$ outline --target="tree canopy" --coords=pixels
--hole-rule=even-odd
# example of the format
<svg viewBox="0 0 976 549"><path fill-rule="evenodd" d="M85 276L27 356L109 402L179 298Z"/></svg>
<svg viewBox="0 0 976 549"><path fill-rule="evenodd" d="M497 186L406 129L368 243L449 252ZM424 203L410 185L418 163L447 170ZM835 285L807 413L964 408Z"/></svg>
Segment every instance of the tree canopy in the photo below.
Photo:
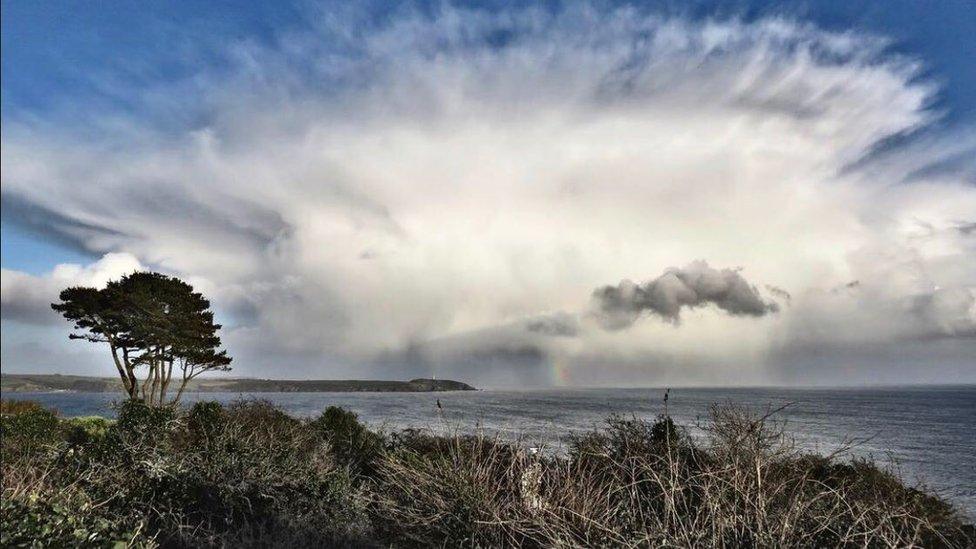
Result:
<svg viewBox="0 0 976 549"><path fill-rule="evenodd" d="M103 289L87 287L70 287L60 293L60 302L52 304L52 308L74 324L75 331L68 337L98 343L107 343L124 388L131 399L142 400L150 405L169 405L178 402L190 380L207 371L229 371L231 359L224 350L219 350L221 341L217 333L221 326L215 323L209 301L189 284L177 278L154 272L137 272L111 282ZM178 392L167 402L167 395L175 368L180 374ZM135 373L140 369L146 370L141 381Z"/></svg>

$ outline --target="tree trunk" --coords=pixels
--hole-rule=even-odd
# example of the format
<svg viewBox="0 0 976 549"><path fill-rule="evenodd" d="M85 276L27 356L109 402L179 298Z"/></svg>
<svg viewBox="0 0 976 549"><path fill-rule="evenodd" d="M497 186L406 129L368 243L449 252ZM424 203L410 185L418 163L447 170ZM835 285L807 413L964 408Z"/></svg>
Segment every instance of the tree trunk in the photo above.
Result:
<svg viewBox="0 0 976 549"><path fill-rule="evenodd" d="M159 404L161 405L165 404L165 396L167 392L172 373L172 360L167 361L166 359L162 358L160 359L161 365L161 379L159 391Z"/></svg>
<svg viewBox="0 0 976 549"><path fill-rule="evenodd" d="M171 401L169 405L174 405L174 406L178 404L184 392L188 382L188 378L183 378L176 394Z"/></svg>
<svg viewBox="0 0 976 549"><path fill-rule="evenodd" d="M133 396L133 392L132 385L123 367L123 365L118 356L118 350L114 342L110 341L109 343L114 363L116 366L125 390L131 399Z"/></svg>
<svg viewBox="0 0 976 549"><path fill-rule="evenodd" d="M129 351L128 347L122 347L123 355L123 362L125 367L126 375L129 380L129 395L131 399L136 400L139 398L139 386L138 379L134 372L134 368L129 359Z"/></svg>
<svg viewBox="0 0 976 549"><path fill-rule="evenodd" d="M181 359L181 382L179 387L177 393L171 401L169 405L174 405L178 404L187 386L189 381L193 379L194 375L194 366L187 363L186 359Z"/></svg>
<svg viewBox="0 0 976 549"><path fill-rule="evenodd" d="M154 393L153 388L153 382L155 374L155 365L153 360L147 360L147 369L148 369L146 378L143 383L142 388L142 393L143 401L148 405L152 405L152 401Z"/></svg>

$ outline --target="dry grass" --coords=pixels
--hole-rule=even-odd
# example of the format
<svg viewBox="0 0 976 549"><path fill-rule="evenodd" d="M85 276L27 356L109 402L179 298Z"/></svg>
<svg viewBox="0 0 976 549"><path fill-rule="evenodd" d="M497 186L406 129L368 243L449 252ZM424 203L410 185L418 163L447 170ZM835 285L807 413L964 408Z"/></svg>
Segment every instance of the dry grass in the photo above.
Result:
<svg viewBox="0 0 976 549"><path fill-rule="evenodd" d="M398 451L387 458L377 490L379 513L396 521L400 535L418 545L581 547L965 547L969 544L959 518L948 504L904 485L893 475L869 462L801 454L778 422L740 407L715 407L706 428L706 439L699 445L664 420L651 424L635 419L611 418L606 429L578 438L567 458L531 456L495 439L455 437L438 452Z"/></svg>
<svg viewBox="0 0 976 549"><path fill-rule="evenodd" d="M483 436L439 436L411 430L384 437L366 429L350 413L332 408L313 421L294 419L265 402L251 401L224 407L214 403L199 404L184 414L131 407L115 425L85 430L53 416L31 407L3 419L3 546L16 546L42 534L41 545L99 545L251 547L391 546L542 547L970 547L973 543L957 513L946 502L903 484L895 475L869 461L803 454L773 415L730 406L713 407L702 438L693 439L665 417L650 423L636 418L610 417L606 427L575 438L566 454L528 453L521 444Z"/></svg>

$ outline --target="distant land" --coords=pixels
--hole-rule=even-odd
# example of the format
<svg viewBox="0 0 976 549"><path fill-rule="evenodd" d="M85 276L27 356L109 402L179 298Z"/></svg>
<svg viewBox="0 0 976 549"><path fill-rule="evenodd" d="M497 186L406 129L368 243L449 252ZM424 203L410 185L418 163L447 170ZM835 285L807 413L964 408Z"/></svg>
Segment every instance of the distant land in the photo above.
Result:
<svg viewBox="0 0 976 549"><path fill-rule="evenodd" d="M418 379L406 381L372 380L283 380L236 378L221 379L199 379L191 381L187 387L187 392L227 392L231 393L246 392L417 392L470 391L476 389L468 384L452 380ZM50 374L0 374L0 389L4 392L122 392L120 380L116 378Z"/></svg>

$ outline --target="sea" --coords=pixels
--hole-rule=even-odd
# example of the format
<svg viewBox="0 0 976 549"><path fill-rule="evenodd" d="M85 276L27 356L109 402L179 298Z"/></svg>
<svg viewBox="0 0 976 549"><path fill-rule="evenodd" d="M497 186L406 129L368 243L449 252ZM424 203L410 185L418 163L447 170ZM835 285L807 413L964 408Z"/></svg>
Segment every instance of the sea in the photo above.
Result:
<svg viewBox="0 0 976 549"><path fill-rule="evenodd" d="M971 519L976 519L976 385L858 388L671 388L665 404L663 388L503 390L426 393L196 393L185 395L186 403L204 400L266 399L294 415L312 417L333 404L353 411L374 428L390 431L408 428L428 429L437 432L480 432L559 452L573 435L602 426L611 414L653 419L666 412L694 436L700 436L711 405L739 404L761 411L776 411L772 418L783 421L801 448L826 454L845 448L848 456L869 456L892 468L907 482L921 486L954 502ZM8 393L5 398L31 399L55 408L65 416L114 415L113 405L122 395L106 393Z"/></svg>

